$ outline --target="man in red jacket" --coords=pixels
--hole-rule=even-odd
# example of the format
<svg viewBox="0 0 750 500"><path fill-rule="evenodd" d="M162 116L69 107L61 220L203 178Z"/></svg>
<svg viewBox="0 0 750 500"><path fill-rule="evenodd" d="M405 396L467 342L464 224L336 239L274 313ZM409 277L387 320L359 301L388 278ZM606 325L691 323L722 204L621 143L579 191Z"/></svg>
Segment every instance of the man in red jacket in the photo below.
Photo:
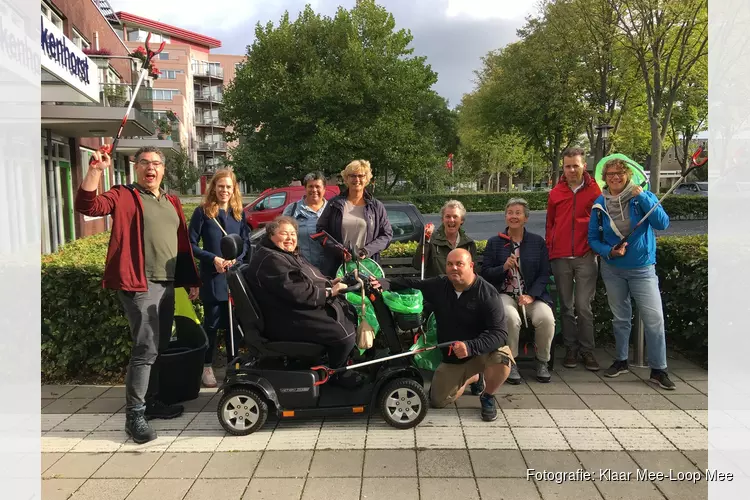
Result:
<svg viewBox="0 0 750 500"><path fill-rule="evenodd" d="M548 200L545 237L552 270L560 299L563 335L567 350L563 365L569 368L576 368L579 353L586 369L597 371L600 367L593 354L594 338L592 303L596 288L598 269L598 262L588 243L588 227L593 203L601 193L599 186L586 170L583 150L579 148L568 148L563 153L563 165L564 175L550 193Z"/></svg>
<svg viewBox="0 0 750 500"><path fill-rule="evenodd" d="M166 405L158 399L159 378L158 355L168 347L173 323L175 302L174 287L188 287L191 300L197 299L200 282L193 256L182 206L178 198L165 193L160 187L165 168L165 158L162 152L153 147L145 147L137 151L135 157L137 182L131 185L119 185L102 194L96 195L102 173L112 165L108 153L95 152L87 173L77 193L75 204L77 211L85 215L97 217L112 215L112 228L104 272L103 287L117 290L130 326L133 347L125 381L126 389L126 431L136 443L144 443L156 439L156 433L147 421L152 418L175 418L182 414L184 408L179 405Z"/></svg>

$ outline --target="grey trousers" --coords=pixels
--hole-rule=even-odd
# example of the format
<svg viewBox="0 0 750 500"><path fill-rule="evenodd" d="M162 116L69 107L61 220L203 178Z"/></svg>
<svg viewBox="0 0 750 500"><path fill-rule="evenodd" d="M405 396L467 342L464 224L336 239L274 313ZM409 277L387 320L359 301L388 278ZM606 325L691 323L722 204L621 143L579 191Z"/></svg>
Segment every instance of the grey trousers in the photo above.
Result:
<svg viewBox="0 0 750 500"><path fill-rule="evenodd" d="M582 352L590 352L595 348L592 302L595 294L598 275L598 264L595 254L591 251L584 256L571 259L559 258L550 262L560 300L563 336L565 344L568 349L578 349Z"/></svg>
<svg viewBox="0 0 750 500"><path fill-rule="evenodd" d="M159 378L158 354L166 350L169 344L174 316L175 304L174 286L172 282L148 282L148 292L135 292L119 291L118 294L124 308L130 327L133 344L125 381L126 389L126 411L145 409L146 401L158 397Z"/></svg>

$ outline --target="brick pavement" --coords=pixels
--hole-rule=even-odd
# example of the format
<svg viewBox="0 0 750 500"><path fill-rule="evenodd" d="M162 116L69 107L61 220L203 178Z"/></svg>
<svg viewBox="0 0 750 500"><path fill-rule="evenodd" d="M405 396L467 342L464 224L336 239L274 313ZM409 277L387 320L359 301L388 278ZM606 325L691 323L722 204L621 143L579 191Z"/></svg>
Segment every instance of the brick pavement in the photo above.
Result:
<svg viewBox="0 0 750 500"><path fill-rule="evenodd" d="M294 499L443 499L448 491L455 499L636 499L707 499L707 484L667 481L606 481L598 479L600 468L624 473L646 468L657 471L696 471L708 468L707 372L682 359L670 360L670 371L678 390L667 392L647 382L648 369L636 369L613 380L580 368L569 370L557 365L551 384L539 384L521 364L525 382L519 386L504 385L495 396L501 410L497 421L488 424L479 419L478 398L465 395L448 409L430 409L426 419L415 429L401 431L387 426L379 416L297 421L269 421L262 430L244 438L227 435L217 422L217 391L204 389L198 399L186 403L184 416L170 421L153 421L160 438L143 446L133 444L124 433L124 387L103 386L42 386L42 488L44 500L73 499L133 500L152 496L165 500L202 499L211 496L225 500ZM596 480L562 482L527 478L527 468L539 471L592 471ZM712 413L712 427L748 430L750 421ZM603 367L611 362L609 353L600 349L597 355Z"/></svg>

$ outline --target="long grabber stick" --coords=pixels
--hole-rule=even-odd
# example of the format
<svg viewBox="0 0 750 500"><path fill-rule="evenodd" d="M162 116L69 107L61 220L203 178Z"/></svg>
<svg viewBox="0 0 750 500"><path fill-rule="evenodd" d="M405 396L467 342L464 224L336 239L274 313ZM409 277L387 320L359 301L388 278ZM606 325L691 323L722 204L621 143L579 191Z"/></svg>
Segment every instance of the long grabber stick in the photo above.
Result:
<svg viewBox="0 0 750 500"><path fill-rule="evenodd" d="M154 51L150 49L150 43L151 33L148 33L145 43L146 55L146 59L142 66L137 83L133 91L130 101L113 142L111 145L103 145L100 149L100 153L105 153L112 158L114 154L117 145L121 137L138 93L139 89L148 73L150 63L154 56L162 52L165 46L165 42L163 40L158 49ZM92 165L96 160L92 157L89 162Z"/></svg>
<svg viewBox="0 0 750 500"><path fill-rule="evenodd" d="M349 370L359 368L370 365L384 362L399 358L413 356L420 353L447 347L451 348L457 342L453 341L454 342L447 342L435 345L401 353L369 361L337 368L330 368L322 365L311 367L310 370L323 372L323 378L320 380L314 383L314 385L318 386L327 382L332 375Z"/></svg>

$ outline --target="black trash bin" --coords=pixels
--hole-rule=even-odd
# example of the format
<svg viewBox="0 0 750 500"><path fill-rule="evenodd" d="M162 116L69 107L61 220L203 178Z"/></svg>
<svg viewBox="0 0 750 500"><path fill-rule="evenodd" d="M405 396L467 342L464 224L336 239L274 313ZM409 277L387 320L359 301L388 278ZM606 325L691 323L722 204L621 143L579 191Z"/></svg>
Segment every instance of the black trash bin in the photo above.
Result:
<svg viewBox="0 0 750 500"><path fill-rule="evenodd" d="M175 314L175 329L168 348L159 357L160 362L159 385L159 397L165 404L173 404L196 399L200 392L204 363L205 353L208 348L208 339L202 327L196 319Z"/></svg>

